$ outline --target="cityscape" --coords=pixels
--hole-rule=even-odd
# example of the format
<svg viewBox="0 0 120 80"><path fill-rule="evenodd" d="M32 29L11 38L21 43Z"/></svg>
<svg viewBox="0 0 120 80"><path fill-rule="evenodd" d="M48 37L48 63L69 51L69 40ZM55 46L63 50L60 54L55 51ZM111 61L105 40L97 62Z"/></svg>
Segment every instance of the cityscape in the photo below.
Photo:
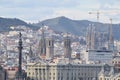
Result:
<svg viewBox="0 0 120 80"><path fill-rule="evenodd" d="M49 11L45 15L51 17L46 17L42 20L43 17L36 15L36 16L41 18L41 22L36 17L33 18L29 16L34 15L35 17L34 13L28 11L28 15L19 17L18 13L21 14L18 10L13 14L15 18L10 14L1 14L7 11L3 10L0 14L0 67L0 80L120 80L120 35L119 37L120 29L120 24L119 20L120 10L118 6L119 1L114 2L113 0L109 1L105 1L94 0L96 4L98 3L102 5L99 10L92 7L88 8L85 7L83 11L86 14L81 14L85 17L79 16L77 21L76 16L80 14L72 15L72 13L68 11L68 14L66 14L66 10L59 13L59 14L50 16ZM36 0L36 2L30 2L21 0L21 1L16 0L11 2L12 6L4 3L4 1L0 1L2 5L0 8L7 9L7 8L16 7L16 10L20 7L24 8L29 7L31 10L31 6L37 10L36 7L40 9L47 6L46 10L50 7L56 6L56 7L61 9L64 8L68 9L68 8L72 10L74 5L80 5L77 3L87 3L89 7L93 3L84 1L79 1L67 0L63 0L63 3L57 1L59 0L53 0L52 2L58 5L53 5L49 4L49 0L43 1L43 4ZM102 8L107 6L106 5L110 7L110 9ZM23 10L23 14L26 15L26 11ZM76 8L81 9L82 12L81 7L77 6ZM31 18L27 21L27 16ZM25 7L26 3L27 2L29 5ZM5 3L10 1L6 0ZM84 16L87 14L89 17ZM106 15L100 15L104 13ZM112 13L114 15L108 15ZM96 17L90 17L94 15ZM39 22L33 22L37 20ZM15 5L20 3L20 5ZM37 6L40 4L42 6ZM53 10L58 10L57 8ZM42 13L38 15L43 15ZM9 18L9 16L12 17L13 18ZM104 19L108 19L107 21ZM75 18L71 18L74 17L75 16ZM45 10L40 10L43 11Z"/></svg>

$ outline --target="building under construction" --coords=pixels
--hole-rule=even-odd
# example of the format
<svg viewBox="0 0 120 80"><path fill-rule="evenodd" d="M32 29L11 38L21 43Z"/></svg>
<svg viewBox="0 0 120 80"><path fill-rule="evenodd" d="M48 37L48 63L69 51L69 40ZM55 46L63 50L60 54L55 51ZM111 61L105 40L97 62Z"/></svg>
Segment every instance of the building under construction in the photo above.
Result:
<svg viewBox="0 0 120 80"><path fill-rule="evenodd" d="M112 24L109 25L111 26L109 26L107 31L103 32L99 30L98 32L98 29L102 29L98 27L100 26L96 26L96 27L92 24L93 25L89 25L89 27L88 27L86 36L87 48L86 53L87 51L86 55L85 53L86 63L92 63L90 62L94 63L98 62L96 63L111 63L113 57L114 49L114 43L112 31Z"/></svg>
<svg viewBox="0 0 120 80"><path fill-rule="evenodd" d="M103 32L98 31L94 25L89 25L88 29L87 30L86 38L87 46L87 50L100 50L104 49L109 50L114 50L114 43L112 31L112 26L111 25L109 26L107 31Z"/></svg>

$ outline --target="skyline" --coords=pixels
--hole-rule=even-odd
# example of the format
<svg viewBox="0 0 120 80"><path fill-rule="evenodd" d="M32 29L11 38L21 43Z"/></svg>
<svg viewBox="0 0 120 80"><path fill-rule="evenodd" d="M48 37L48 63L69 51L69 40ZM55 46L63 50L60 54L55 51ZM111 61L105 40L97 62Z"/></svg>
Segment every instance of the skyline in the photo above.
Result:
<svg viewBox="0 0 120 80"><path fill-rule="evenodd" d="M84 20L97 21L96 14L88 14L89 12L93 12L100 11L100 13L99 17L100 17L99 21L101 22L105 22L110 23L109 18L111 18L113 19L113 23L120 23L120 1L118 0L91 0L87 0L83 1L81 0L77 1L73 0L61 0L63 1L55 0L38 0L34 1L30 0L0 0L0 7L1 11L0 16L6 18L18 18L23 20L27 22L36 22L34 23L47 19L61 16L65 16L72 19L77 20Z"/></svg>

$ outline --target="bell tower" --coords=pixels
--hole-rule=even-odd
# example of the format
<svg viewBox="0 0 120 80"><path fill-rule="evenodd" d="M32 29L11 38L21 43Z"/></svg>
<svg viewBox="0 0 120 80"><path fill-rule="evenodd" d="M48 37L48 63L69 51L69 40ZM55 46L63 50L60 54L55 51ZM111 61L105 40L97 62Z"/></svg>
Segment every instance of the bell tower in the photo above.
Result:
<svg viewBox="0 0 120 80"><path fill-rule="evenodd" d="M54 55L54 42L53 38L48 38L46 41L46 56L47 60L48 58L52 58Z"/></svg>
<svg viewBox="0 0 120 80"><path fill-rule="evenodd" d="M64 38L64 57L67 58L71 59L71 50L72 52L71 45L71 40L68 36L67 34L67 37Z"/></svg>

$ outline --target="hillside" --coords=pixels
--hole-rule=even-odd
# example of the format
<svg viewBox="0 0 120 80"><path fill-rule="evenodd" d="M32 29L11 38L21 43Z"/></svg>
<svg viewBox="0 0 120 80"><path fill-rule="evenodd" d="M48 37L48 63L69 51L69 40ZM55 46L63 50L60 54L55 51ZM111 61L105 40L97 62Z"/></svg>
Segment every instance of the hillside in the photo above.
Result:
<svg viewBox="0 0 120 80"><path fill-rule="evenodd" d="M21 25L26 26L33 28L35 26L30 25L23 21L19 19L15 18L4 18L0 17L0 32L9 31L10 30L10 26L17 26Z"/></svg>
<svg viewBox="0 0 120 80"><path fill-rule="evenodd" d="M99 23L86 20L74 20L67 18L63 16L62 17L58 17L50 19L47 19L38 23L31 24L27 24L27 23L19 19L15 18L1 18L0 16L0 32L9 31L10 29L11 31L10 26L17 26L21 25L26 26L33 29L34 30L36 30L40 28L41 26L42 28L42 24L49 26L50 28L56 31L63 32L68 32L76 35L80 35L85 36L86 34L87 28L89 25L90 24L94 24L95 27L97 27L98 30L105 31L107 32L108 30L108 28L110 24ZM120 24L113 24L113 34L115 39L119 39L120 41L120 35L119 37L120 31ZM100 26L96 26L97 25L98 25Z"/></svg>
<svg viewBox="0 0 120 80"><path fill-rule="evenodd" d="M61 17L54 18L52 19L48 19L35 24L33 25L41 27L42 25L43 24L48 26L54 30L56 31L67 32L77 35L84 35L85 37L87 29L87 28L89 25L90 24L94 24L95 27L97 27L97 30L103 31L107 32L108 30L108 28L110 24L106 24L102 23L94 22L86 20L74 20L67 18L63 16ZM120 35L119 37L120 31L120 25L118 24L113 24L113 34L115 39L120 39ZM98 25L100 26L95 26Z"/></svg>

